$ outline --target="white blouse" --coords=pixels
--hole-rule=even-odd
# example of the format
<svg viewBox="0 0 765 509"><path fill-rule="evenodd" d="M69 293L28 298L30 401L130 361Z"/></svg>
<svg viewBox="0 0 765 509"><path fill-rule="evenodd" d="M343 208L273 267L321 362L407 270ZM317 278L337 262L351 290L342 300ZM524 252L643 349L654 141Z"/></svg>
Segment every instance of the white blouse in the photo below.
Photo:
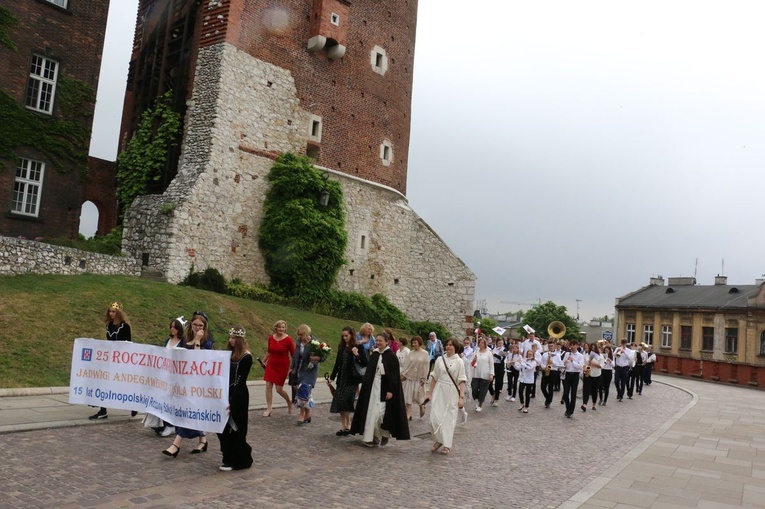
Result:
<svg viewBox="0 0 765 509"><path fill-rule="evenodd" d="M494 372L493 365L493 353L488 348L482 353L479 348L474 354L473 378L490 379Z"/></svg>

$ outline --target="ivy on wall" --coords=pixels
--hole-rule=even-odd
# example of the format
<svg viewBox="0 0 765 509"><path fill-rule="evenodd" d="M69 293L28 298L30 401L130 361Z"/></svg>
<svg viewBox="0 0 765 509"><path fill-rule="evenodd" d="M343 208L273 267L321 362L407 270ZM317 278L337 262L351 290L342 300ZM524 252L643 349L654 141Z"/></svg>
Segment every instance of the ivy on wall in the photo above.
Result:
<svg viewBox="0 0 765 509"><path fill-rule="evenodd" d="M0 89L0 159L8 161L16 157L13 151L19 147L26 146L35 149L51 162L56 171L64 174L77 169L84 178L88 170L88 154L91 132L90 126L95 94L91 87L80 81L62 74L57 82L55 101L57 115L53 116L37 113L20 106L11 96ZM16 25L16 19L7 8L0 7L0 45L15 51L17 47L10 36L10 28Z"/></svg>
<svg viewBox="0 0 765 509"><path fill-rule="evenodd" d="M181 130L181 116L171 108L172 94L169 90L157 99L153 108L146 109L141 116L135 133L129 142L126 149L118 155L117 160L118 197L122 210L130 206L135 198L149 193L151 184L160 180L166 163L168 149L177 144Z"/></svg>
<svg viewBox="0 0 765 509"><path fill-rule="evenodd" d="M9 29L16 25L16 20L12 13L7 8L0 6L0 45L4 46L16 52L17 47L9 35Z"/></svg>
<svg viewBox="0 0 765 509"><path fill-rule="evenodd" d="M77 168L84 177L88 170L88 153L91 131L87 120L92 114L92 107L88 106L95 100L95 94L89 86L75 79L61 75L57 84L56 103L59 113L57 117L36 113L21 106L12 97L0 90L0 134L0 159L9 160L14 158L13 150L21 146L28 146L38 151L51 162L56 170L61 173L67 173Z"/></svg>
<svg viewBox="0 0 765 509"><path fill-rule="evenodd" d="M331 290L338 272L344 262L344 254L347 241L347 234L344 227L345 219L342 190L339 183L328 179L324 174L314 168L309 158L289 153L280 157L273 166L268 176L271 185L264 202L264 214L259 230L259 246L265 258L265 268L270 277L273 290L286 297L296 297L306 302L317 300ZM322 191L329 193L328 205L323 207L319 204Z"/></svg>

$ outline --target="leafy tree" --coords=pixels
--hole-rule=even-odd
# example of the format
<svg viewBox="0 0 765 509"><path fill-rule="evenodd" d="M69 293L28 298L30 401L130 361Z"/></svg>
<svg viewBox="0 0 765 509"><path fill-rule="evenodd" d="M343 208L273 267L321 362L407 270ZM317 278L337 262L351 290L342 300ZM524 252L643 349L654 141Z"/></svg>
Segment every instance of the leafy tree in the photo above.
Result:
<svg viewBox="0 0 765 509"><path fill-rule="evenodd" d="M560 306L550 301L548 301L526 312L524 316L524 324L530 325L536 332L539 337L548 338L547 328L552 321L560 321L566 326L566 333L562 339L575 339L579 340L583 337L580 333L578 323L569 315L565 306ZM524 336L528 334L521 328L521 332Z"/></svg>
<svg viewBox="0 0 765 509"><path fill-rule="evenodd" d="M478 327L479 321L482 334L494 336L496 334L492 329L497 326L497 321L489 317L484 317L480 320L474 317L473 322L474 329Z"/></svg>

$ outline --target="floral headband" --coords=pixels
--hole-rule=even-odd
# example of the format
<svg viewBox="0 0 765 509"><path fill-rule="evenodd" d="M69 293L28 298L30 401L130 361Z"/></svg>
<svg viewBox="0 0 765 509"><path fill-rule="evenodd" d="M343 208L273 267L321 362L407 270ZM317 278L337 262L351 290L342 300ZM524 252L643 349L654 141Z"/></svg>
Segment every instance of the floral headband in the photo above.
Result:
<svg viewBox="0 0 765 509"><path fill-rule="evenodd" d="M229 331L229 336L233 336L240 337L244 338L246 333L244 329L240 328L230 328Z"/></svg>

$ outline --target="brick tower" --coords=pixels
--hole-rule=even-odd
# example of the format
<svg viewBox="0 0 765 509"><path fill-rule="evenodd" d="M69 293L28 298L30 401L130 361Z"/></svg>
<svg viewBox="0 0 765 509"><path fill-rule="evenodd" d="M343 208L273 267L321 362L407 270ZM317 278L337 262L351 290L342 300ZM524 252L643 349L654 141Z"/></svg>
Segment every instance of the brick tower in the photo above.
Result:
<svg viewBox="0 0 765 509"><path fill-rule="evenodd" d="M441 321L454 330L461 330L463 317L472 311L475 276L409 206L405 199L417 0L277 0L141 0L123 124L123 140L127 140L141 111L166 90L173 90L177 110L184 113L184 134L176 169L169 161L167 186L161 194L139 197L127 213L123 248L174 282L183 278L193 263L196 268L214 267L230 277L268 282L256 240L268 172L275 158L284 152L307 153L329 176L342 184L345 195L349 241L346 253L348 264L337 278L340 288L365 294L384 293L413 318Z"/></svg>

